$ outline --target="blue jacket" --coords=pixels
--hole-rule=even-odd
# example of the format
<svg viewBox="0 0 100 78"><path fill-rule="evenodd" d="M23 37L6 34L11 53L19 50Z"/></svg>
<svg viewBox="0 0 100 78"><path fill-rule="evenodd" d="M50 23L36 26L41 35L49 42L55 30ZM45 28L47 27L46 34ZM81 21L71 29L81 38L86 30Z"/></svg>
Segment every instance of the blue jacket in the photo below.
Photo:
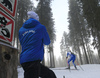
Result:
<svg viewBox="0 0 100 78"><path fill-rule="evenodd" d="M44 56L44 44L47 45L51 44L50 43L50 39L45 26L41 25L40 22L32 18L31 18L27 20L20 29L19 32L19 37L20 43L22 47L22 51L20 55L20 62L21 64L27 62L33 61L40 60L42 61Z"/></svg>

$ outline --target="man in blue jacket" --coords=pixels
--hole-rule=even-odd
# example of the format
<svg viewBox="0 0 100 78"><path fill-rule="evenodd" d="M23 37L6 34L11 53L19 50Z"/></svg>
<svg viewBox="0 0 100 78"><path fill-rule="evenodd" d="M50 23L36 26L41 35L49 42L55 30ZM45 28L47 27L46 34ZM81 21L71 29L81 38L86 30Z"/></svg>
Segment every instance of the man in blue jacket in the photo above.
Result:
<svg viewBox="0 0 100 78"><path fill-rule="evenodd" d="M76 70L77 68L74 62L75 62L76 56L75 54L70 51L71 52L67 52L66 60L67 59L69 55L70 57L68 60L68 68L66 69L70 69L70 64L71 60L74 66Z"/></svg>
<svg viewBox="0 0 100 78"><path fill-rule="evenodd" d="M19 37L20 43L22 47L22 51L20 55L20 63L22 66L25 72L24 73L24 78L40 78L38 77L45 78L56 78L56 77L53 71L49 69L49 68L45 66L40 63L43 59L44 55L44 45L49 45L50 43L50 39L45 26L41 25L39 21L38 21L39 19L39 17L35 12L31 11L30 11L26 14L28 14L28 18L29 18L23 25L20 29L19 32Z"/></svg>

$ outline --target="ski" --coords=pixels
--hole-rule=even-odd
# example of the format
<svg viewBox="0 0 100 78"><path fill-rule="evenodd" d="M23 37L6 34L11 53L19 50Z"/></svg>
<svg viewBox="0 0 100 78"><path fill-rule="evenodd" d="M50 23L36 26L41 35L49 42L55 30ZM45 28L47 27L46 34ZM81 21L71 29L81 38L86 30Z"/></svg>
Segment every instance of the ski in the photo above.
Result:
<svg viewBox="0 0 100 78"><path fill-rule="evenodd" d="M78 69L65 69L68 70L80 70Z"/></svg>
<svg viewBox="0 0 100 78"><path fill-rule="evenodd" d="M68 69L64 68L66 69L51 69L54 70L80 70L78 69Z"/></svg>

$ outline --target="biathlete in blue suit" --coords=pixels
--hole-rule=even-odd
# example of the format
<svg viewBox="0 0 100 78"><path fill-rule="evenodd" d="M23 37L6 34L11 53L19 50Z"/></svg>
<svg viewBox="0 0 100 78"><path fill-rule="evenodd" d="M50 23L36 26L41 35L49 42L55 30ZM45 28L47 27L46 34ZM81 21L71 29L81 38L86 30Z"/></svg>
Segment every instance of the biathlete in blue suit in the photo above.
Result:
<svg viewBox="0 0 100 78"><path fill-rule="evenodd" d="M68 68L66 69L70 69L70 64L71 60L74 66L76 70L77 68L74 62L75 62L76 57L75 54L70 51L71 52L67 52L66 60L67 59L69 55L70 57L68 60Z"/></svg>

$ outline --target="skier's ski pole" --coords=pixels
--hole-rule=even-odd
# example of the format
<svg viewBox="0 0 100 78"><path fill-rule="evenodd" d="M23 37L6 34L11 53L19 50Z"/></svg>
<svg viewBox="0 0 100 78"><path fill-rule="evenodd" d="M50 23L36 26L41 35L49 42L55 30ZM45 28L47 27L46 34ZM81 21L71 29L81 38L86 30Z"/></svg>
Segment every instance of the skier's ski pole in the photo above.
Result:
<svg viewBox="0 0 100 78"><path fill-rule="evenodd" d="M77 64L77 66L78 64L80 68L84 71L83 69L76 60L75 60Z"/></svg>

